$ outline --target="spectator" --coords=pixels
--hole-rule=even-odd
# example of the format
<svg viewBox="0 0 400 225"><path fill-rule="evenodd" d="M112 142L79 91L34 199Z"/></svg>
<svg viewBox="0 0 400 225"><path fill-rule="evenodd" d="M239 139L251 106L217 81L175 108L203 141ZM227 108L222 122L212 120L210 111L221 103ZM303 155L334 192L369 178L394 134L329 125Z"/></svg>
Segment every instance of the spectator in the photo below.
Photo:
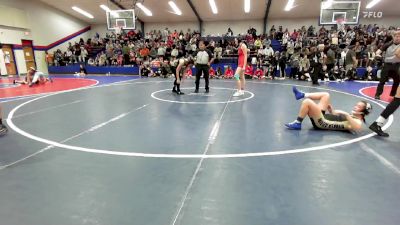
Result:
<svg viewBox="0 0 400 225"><path fill-rule="evenodd" d="M233 36L233 32L229 26L227 33L225 34L230 37L231 36Z"/></svg>
<svg viewBox="0 0 400 225"><path fill-rule="evenodd" d="M259 66L258 66L254 74L253 79L262 79L266 76L264 76L264 72L262 68Z"/></svg>
<svg viewBox="0 0 400 225"><path fill-rule="evenodd" d="M219 79L223 76L223 73L221 68L220 65L217 69L216 74L216 78Z"/></svg>
<svg viewBox="0 0 400 225"><path fill-rule="evenodd" d="M88 65L92 66L96 66L95 60L93 58L89 58L88 63Z"/></svg>
<svg viewBox="0 0 400 225"><path fill-rule="evenodd" d="M79 72L77 72L76 71L75 76L80 77L85 77L87 75L87 71L81 63L80 66Z"/></svg>
<svg viewBox="0 0 400 225"><path fill-rule="evenodd" d="M2 114L2 107L0 104L0 136L4 135L8 132L8 128L3 124L2 117L3 119Z"/></svg>
<svg viewBox="0 0 400 225"><path fill-rule="evenodd" d="M271 47L270 45L267 45L264 50L264 53L265 57L270 57L274 55L274 51Z"/></svg>
<svg viewBox="0 0 400 225"><path fill-rule="evenodd" d="M49 53L47 52L49 51L45 51L45 59L46 63L48 66L52 66L54 63L54 55L53 55Z"/></svg>
<svg viewBox="0 0 400 225"><path fill-rule="evenodd" d="M233 70L229 65L225 71L224 78L227 79L232 79L234 74L234 71Z"/></svg>

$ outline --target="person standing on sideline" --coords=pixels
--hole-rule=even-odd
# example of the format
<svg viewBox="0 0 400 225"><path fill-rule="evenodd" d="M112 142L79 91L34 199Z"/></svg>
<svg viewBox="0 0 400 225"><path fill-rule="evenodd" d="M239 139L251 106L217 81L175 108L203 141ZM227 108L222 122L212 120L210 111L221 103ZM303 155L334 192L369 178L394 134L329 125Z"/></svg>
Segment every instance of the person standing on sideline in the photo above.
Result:
<svg viewBox="0 0 400 225"><path fill-rule="evenodd" d="M399 68L400 70L400 30L397 30L394 34L394 39L392 44L386 49L384 70L386 66L386 73L392 71L393 75L399 79L400 73ZM396 93L393 100L384 110L379 117L369 128L380 136L387 137L390 135L384 132L381 128L385 122L387 118L391 115L397 110L400 105L400 88L397 87Z"/></svg>
<svg viewBox="0 0 400 225"><path fill-rule="evenodd" d="M316 47L312 47L311 49L311 53L309 57L310 59L310 65L312 69L311 78L313 86L314 85L319 85L318 80L319 74L321 73L322 69L322 57L323 57L320 51Z"/></svg>
<svg viewBox="0 0 400 225"><path fill-rule="evenodd" d="M245 82L244 71L247 65L247 48L246 44L244 40L243 40L239 43L238 50L238 66L235 73L234 77L237 83L237 90L233 95L233 97L238 97L244 95Z"/></svg>
<svg viewBox="0 0 400 225"><path fill-rule="evenodd" d="M0 104L0 136L1 136L7 133L8 129L7 128L2 122L2 107Z"/></svg>
<svg viewBox="0 0 400 225"><path fill-rule="evenodd" d="M205 83L205 93L209 93L209 71L211 63L215 60L214 59L213 54L208 50L206 48L204 41L200 41L199 44L199 49L196 55L196 67L197 73L196 71L195 91L193 92L198 93L199 91L200 79L202 74L204 75Z"/></svg>
<svg viewBox="0 0 400 225"><path fill-rule="evenodd" d="M400 66L400 61L399 57L396 57L396 52L400 47L400 30L397 30L393 36L393 40L387 43L375 53L379 57L382 52L385 51L384 64L382 70L380 79L375 96L375 99L379 100L384 88L384 84L388 81L389 77L393 77L393 83L392 88L390 94L391 98L395 96L399 85L400 76L399 72Z"/></svg>

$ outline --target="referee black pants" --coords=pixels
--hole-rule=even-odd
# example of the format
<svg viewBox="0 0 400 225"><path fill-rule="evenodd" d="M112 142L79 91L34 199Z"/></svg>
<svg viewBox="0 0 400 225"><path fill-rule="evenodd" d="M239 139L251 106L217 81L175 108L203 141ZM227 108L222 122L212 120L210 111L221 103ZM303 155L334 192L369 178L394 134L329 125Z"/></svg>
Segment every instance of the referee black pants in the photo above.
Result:
<svg viewBox="0 0 400 225"><path fill-rule="evenodd" d="M203 73L205 81L205 89L208 90L209 90L209 66L206 64L197 64L196 67L197 72L196 73L196 82L195 80L196 90L200 89L199 88L200 82L200 80L202 73Z"/></svg>
<svg viewBox="0 0 400 225"><path fill-rule="evenodd" d="M395 96L396 94L397 88L399 87L400 79L400 63L388 64L390 63L385 63L383 67L381 72L381 76L377 89L375 96L380 96L383 92L385 84L388 80L390 76L393 80L393 83L392 88L390 94L390 96Z"/></svg>

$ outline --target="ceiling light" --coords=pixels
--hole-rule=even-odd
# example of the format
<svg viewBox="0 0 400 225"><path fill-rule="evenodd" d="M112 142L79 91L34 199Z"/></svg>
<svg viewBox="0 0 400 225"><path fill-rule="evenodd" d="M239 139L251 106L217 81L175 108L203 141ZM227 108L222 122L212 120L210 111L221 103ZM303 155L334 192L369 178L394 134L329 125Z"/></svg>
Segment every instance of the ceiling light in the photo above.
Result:
<svg viewBox="0 0 400 225"><path fill-rule="evenodd" d="M111 12L109 13L115 17L118 17L118 13L116 13L116 12L112 10L108 7L107 6L102 4L101 6L100 4L100 9L101 7L104 11L109 12Z"/></svg>
<svg viewBox="0 0 400 225"><path fill-rule="evenodd" d="M87 17L92 19L94 18L93 15L92 15L86 11L83 10L78 7L74 6L73 5L72 9L81 14Z"/></svg>
<svg viewBox="0 0 400 225"><path fill-rule="evenodd" d="M148 16L152 16L152 12L142 4L140 3L136 3L136 7L137 6Z"/></svg>
<svg viewBox="0 0 400 225"><path fill-rule="evenodd" d="M244 9L245 13L249 13L250 11L250 0L244 0Z"/></svg>
<svg viewBox="0 0 400 225"><path fill-rule="evenodd" d="M290 11L293 7L294 3L294 0L288 0L288 2L284 10L286 11Z"/></svg>
<svg viewBox="0 0 400 225"><path fill-rule="evenodd" d="M106 11L111 11L110 8L103 4L99 6L101 7L99 8L101 8L105 11L108 12Z"/></svg>
<svg viewBox="0 0 400 225"><path fill-rule="evenodd" d="M179 9L175 3L176 2L170 1L168 2L170 6L173 10L175 13L175 14L180 15L182 15L182 13L180 9Z"/></svg>
<svg viewBox="0 0 400 225"><path fill-rule="evenodd" d="M211 7L213 13L216 14L218 13L217 7L215 1L216 0L209 0L209 3Z"/></svg>
<svg viewBox="0 0 400 225"><path fill-rule="evenodd" d="M367 9L371 8L377 4L377 3L381 1L379 0L373 0L369 2L366 7Z"/></svg>

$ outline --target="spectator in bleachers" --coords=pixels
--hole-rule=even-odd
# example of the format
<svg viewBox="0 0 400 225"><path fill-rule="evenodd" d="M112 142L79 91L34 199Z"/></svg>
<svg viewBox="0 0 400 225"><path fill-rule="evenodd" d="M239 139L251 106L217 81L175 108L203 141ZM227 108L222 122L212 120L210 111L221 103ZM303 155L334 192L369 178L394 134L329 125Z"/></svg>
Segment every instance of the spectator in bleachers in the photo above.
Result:
<svg viewBox="0 0 400 225"><path fill-rule="evenodd" d="M257 38L254 43L255 48L256 50L261 49L262 49L262 42L260 38L261 37L257 37Z"/></svg>
<svg viewBox="0 0 400 225"><path fill-rule="evenodd" d="M229 36L233 36L233 32L231 28L229 27L227 32L226 35Z"/></svg>
<svg viewBox="0 0 400 225"><path fill-rule="evenodd" d="M264 56L266 57L270 57L274 55L274 51L271 47L270 45L266 45L265 49L264 50Z"/></svg>
<svg viewBox="0 0 400 225"><path fill-rule="evenodd" d="M248 39L251 59L255 57L257 61L255 65L262 66L270 75L275 68L274 60L280 60L273 57L274 51L271 46L271 39L279 39L281 46L276 46L286 51L286 64L292 68L289 77L306 74L301 65L302 58L298 60L298 68L294 59L296 52L310 56L312 62L314 58L315 52L309 53L309 49L323 43L324 50L316 52L323 56L318 59L318 63L322 66L326 65L328 73L337 65L339 72L345 65L347 50L343 50L343 60L340 48L331 48L330 45L342 46L353 44L357 62L356 66L364 67L381 65L381 62L376 60L374 50L380 47L391 38L389 34L394 27L384 28L375 25L353 26L346 25L339 29L334 26L329 28L321 27L316 30L313 26L299 26L290 33L287 28L279 26L278 32L272 25L269 35L256 36L253 28L249 27L248 34L237 38ZM184 56L188 53L193 54L197 49L196 45L201 38L198 32L188 30L186 33L175 30L171 34L167 27L164 31L156 30L149 31L144 39L141 32L131 31L119 34L111 33L102 37L98 35L85 41L81 39L77 42L68 44L67 52L62 52L58 50L54 52L54 65L61 66L86 62L88 58L92 58L90 64L98 66L113 65L139 65L153 62L157 56L163 56L163 59L172 60L177 57ZM216 63L227 57L237 57L237 51L234 42L227 37L222 37L218 40L211 38L208 47L217 57ZM122 54L124 59L122 63L117 58ZM147 48L148 53L144 55L142 50ZM319 72L319 78L323 78L323 74ZM107 60L102 59L104 53ZM274 41L274 48L278 42Z"/></svg>

